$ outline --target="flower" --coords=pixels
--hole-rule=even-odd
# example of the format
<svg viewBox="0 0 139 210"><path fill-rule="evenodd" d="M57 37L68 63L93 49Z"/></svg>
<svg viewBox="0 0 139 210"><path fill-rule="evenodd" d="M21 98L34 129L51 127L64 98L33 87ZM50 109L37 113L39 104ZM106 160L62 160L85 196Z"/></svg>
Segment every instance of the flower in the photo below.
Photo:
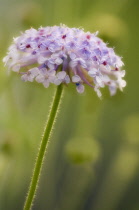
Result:
<svg viewBox="0 0 139 210"><path fill-rule="evenodd" d="M8 68L8 69L19 73L23 81L28 81L32 82L35 80L36 82L41 83L47 88L51 82L56 85L60 85L62 83L67 84L71 83L75 85L78 92L83 93L85 88L84 84L88 85L96 92L99 97L101 97L100 87L101 88L108 86L111 93L109 94L114 95L118 87L121 91L127 85L124 79L125 71L121 69L123 63L120 57L116 55L113 49L108 47L101 39L97 37L97 33L91 34L90 32L86 32L82 29L74 28L69 28L64 25L59 26L47 27L42 27L37 30L32 28L27 30L18 37L13 39L13 43L10 47L6 57L2 60Z"/></svg>

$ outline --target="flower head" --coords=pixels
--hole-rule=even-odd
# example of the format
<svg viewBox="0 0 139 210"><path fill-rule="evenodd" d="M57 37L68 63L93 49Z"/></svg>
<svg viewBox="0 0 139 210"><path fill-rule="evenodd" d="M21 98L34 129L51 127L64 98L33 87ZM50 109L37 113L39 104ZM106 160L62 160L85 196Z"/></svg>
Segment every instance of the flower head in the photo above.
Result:
<svg viewBox="0 0 139 210"><path fill-rule="evenodd" d="M60 85L62 83L68 84L69 83L73 83L76 87L77 91L80 93L84 93L84 84L88 85L94 89L99 97L101 96L100 88L107 86L109 87L110 93L112 95L116 94L117 87L121 90L126 86L126 82L122 79L125 75L125 71L120 68L124 65L120 57L116 55L113 49L108 47L101 39L97 37L97 33L92 34L89 32L84 32L83 29L73 28L69 28L63 25L59 26L47 27L42 27L37 30L33 29L27 30L18 37L13 39L13 43L10 47L7 56L3 60L6 66L11 70L20 73L22 81L36 81L43 84L47 88L51 82L56 85Z"/></svg>

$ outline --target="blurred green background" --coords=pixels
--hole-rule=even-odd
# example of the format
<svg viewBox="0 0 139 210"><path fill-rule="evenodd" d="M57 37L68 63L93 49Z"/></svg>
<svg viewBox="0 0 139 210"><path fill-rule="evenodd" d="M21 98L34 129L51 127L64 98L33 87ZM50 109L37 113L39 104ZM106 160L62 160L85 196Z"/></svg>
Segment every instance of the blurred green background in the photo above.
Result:
<svg viewBox="0 0 139 210"><path fill-rule="evenodd" d="M139 210L139 69L138 65L139 61L139 29L138 25L139 17L139 0L44 0L0 0L0 60L5 56L8 46L11 44L12 38L18 36L20 31L33 27L37 28L41 26L56 25L63 23L71 27L81 27L92 32L99 31L99 35L104 41L108 42L111 47L115 46L116 53L122 56L125 64L127 85L123 93L119 92L113 97L110 97L107 89L103 90L103 100L99 99L90 87L86 87L86 92L80 96L72 85L65 87L65 92L60 112L47 153L37 195L33 208L33 210ZM47 116L52 96L55 90L55 86L45 89L42 85L35 83L24 83L20 80L19 76L13 73L8 77L2 61L0 61L1 68L0 75L0 210L22 210L40 141L43 129Z"/></svg>

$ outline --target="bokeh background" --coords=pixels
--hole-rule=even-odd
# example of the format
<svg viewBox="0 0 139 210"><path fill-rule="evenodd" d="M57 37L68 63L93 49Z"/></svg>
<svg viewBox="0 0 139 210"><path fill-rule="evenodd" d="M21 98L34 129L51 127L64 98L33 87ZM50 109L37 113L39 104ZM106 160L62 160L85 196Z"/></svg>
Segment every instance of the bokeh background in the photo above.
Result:
<svg viewBox="0 0 139 210"><path fill-rule="evenodd" d="M92 32L99 31L99 35L104 41L108 42L111 47L115 46L116 53L122 56L125 64L127 85L123 93L119 92L114 97L110 97L107 89L103 90L103 100L99 99L90 87L86 87L86 91L83 95L79 95L73 86L65 87L65 92L59 116L48 148L40 183L33 210L139 210L139 40L139 0L44 0L0 0L0 210L22 210L34 164L43 129L47 116L52 96L55 90L54 85L47 89L36 83L23 83L17 75L13 73L8 77L1 59L5 56L8 46L11 44L12 38L18 36L20 32L31 27L37 28L41 26L56 25L63 23L71 27L81 27Z"/></svg>

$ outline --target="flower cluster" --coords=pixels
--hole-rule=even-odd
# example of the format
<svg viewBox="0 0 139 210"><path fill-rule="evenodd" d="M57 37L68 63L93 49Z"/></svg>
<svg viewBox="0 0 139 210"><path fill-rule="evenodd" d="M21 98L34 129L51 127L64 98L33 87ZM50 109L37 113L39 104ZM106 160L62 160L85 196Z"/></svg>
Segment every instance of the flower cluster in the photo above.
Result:
<svg viewBox="0 0 139 210"><path fill-rule="evenodd" d="M94 89L99 97L101 96L100 88L108 85L111 95L114 95L118 87L121 91L126 85L126 81L122 79L125 75L125 71L120 69L124 65L120 57L116 55L113 49L108 47L101 39L97 37L97 33L84 32L83 29L73 28L69 28L63 25L59 26L47 27L42 27L37 30L33 29L27 30L18 37L13 39L13 43L10 47L7 56L3 60L6 66L11 70L20 74L23 81L29 81L31 82L35 80L39 83L41 83L47 88L51 82L56 85L60 85L62 83L68 84L69 83L73 83L76 87L77 91L80 93L84 93L84 84L88 85Z"/></svg>

